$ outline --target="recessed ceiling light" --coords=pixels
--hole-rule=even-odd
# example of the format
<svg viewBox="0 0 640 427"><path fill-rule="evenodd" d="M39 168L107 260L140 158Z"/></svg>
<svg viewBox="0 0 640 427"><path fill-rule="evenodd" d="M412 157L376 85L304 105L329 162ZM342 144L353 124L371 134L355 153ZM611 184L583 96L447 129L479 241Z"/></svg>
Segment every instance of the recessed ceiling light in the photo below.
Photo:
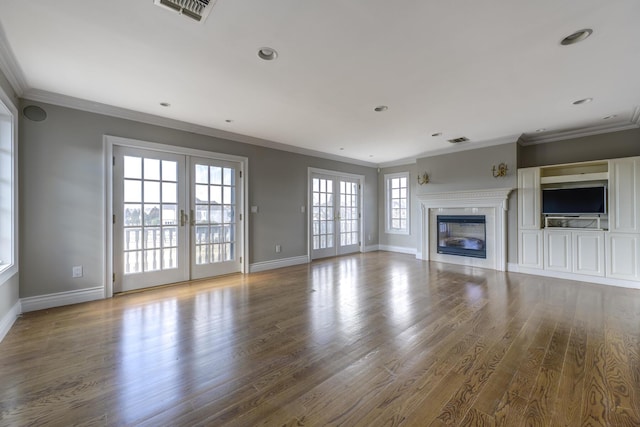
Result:
<svg viewBox="0 0 640 427"><path fill-rule="evenodd" d="M258 56L262 59L268 61L274 60L277 58L278 54L276 50L272 48L268 47L261 47L258 52Z"/></svg>
<svg viewBox="0 0 640 427"><path fill-rule="evenodd" d="M343 151L344 149L345 148L341 147L340 150Z"/></svg>
<svg viewBox="0 0 640 427"><path fill-rule="evenodd" d="M602 118L604 119L602 120L607 120L617 117L617 115L610 115Z"/></svg>
<svg viewBox="0 0 640 427"><path fill-rule="evenodd" d="M573 33L561 40L561 45L569 45L577 43L582 41L589 37L593 33L593 29L583 29Z"/></svg>
<svg viewBox="0 0 640 427"><path fill-rule="evenodd" d="M535 132L542 132L546 131L546 128L538 128L540 129L536 129Z"/></svg>
<svg viewBox="0 0 640 427"><path fill-rule="evenodd" d="M434 133L430 136L435 137L442 136L442 132L437 132L435 133Z"/></svg>
<svg viewBox="0 0 640 427"><path fill-rule="evenodd" d="M384 105L382 105L374 108L374 111L379 112L383 112L387 110L388 110L388 106Z"/></svg>
<svg viewBox="0 0 640 427"><path fill-rule="evenodd" d="M171 104L167 102L160 102L160 105L163 107L169 107Z"/></svg>
<svg viewBox="0 0 640 427"><path fill-rule="evenodd" d="M592 99L594 98L585 98L573 102L573 105L580 105L584 104L589 103L594 100Z"/></svg>

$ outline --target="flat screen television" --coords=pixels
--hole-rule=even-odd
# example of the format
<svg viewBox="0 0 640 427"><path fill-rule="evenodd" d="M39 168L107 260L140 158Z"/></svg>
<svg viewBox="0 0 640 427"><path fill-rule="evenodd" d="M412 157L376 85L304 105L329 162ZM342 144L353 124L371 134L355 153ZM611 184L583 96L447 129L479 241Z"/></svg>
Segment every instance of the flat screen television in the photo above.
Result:
<svg viewBox="0 0 640 427"><path fill-rule="evenodd" d="M595 186L571 188L550 188L542 190L542 210L543 214L552 215L583 215L588 214L599 215L607 213L607 205L606 186L605 185Z"/></svg>

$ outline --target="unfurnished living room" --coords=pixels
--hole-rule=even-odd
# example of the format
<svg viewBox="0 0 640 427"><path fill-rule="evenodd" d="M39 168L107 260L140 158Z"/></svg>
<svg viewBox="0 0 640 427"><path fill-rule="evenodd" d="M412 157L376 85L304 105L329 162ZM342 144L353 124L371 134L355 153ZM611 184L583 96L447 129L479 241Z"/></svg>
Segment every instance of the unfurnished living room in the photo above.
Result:
<svg viewBox="0 0 640 427"><path fill-rule="evenodd" d="M633 0L386 2L379 1L321 2L234 0L36 1L0 1L0 426L640 426L640 49L640 2Z"/></svg>

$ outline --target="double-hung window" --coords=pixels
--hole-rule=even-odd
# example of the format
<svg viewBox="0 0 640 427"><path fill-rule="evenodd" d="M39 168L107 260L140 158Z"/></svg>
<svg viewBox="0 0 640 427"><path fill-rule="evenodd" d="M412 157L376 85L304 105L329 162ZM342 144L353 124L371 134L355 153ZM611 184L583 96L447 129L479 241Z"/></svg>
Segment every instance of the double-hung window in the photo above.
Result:
<svg viewBox="0 0 640 427"><path fill-rule="evenodd" d="M402 172L404 173L385 174L385 213L386 221L385 232L393 234L409 234L410 212L410 199L409 176L409 172Z"/></svg>
<svg viewBox="0 0 640 427"><path fill-rule="evenodd" d="M17 114L7 95L0 88L0 285L17 271L17 256L16 252L17 232L17 218L16 214L17 202L16 184L17 176L16 156L17 148L16 144Z"/></svg>

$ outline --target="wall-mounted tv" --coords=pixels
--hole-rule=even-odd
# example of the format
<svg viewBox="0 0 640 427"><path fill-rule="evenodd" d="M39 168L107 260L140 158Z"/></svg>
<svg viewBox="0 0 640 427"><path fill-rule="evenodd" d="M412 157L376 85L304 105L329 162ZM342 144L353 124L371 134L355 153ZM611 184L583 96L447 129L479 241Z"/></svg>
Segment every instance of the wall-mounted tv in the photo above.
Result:
<svg viewBox="0 0 640 427"><path fill-rule="evenodd" d="M599 215L607 213L607 193L605 185L571 188L547 188L542 190L542 210L543 214L552 215L576 215L595 214Z"/></svg>

